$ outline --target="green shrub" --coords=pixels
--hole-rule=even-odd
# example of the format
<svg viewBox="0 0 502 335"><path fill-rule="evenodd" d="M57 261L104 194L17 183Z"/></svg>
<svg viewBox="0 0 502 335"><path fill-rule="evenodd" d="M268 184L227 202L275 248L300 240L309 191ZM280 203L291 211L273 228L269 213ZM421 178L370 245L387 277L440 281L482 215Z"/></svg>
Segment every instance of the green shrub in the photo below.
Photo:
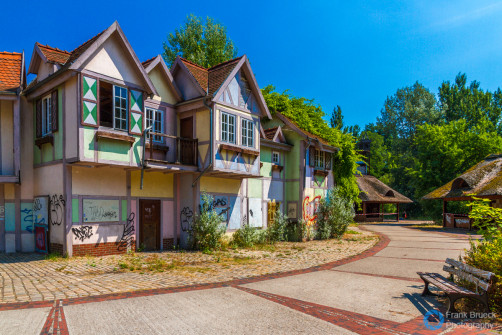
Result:
<svg viewBox="0 0 502 335"><path fill-rule="evenodd" d="M470 265L483 270L492 272L496 275L494 281L494 285L490 293L490 306L492 311L502 311L502 234L499 234L490 241L483 241L479 242L471 241L471 246L470 250L467 250L463 261Z"/></svg>
<svg viewBox="0 0 502 335"><path fill-rule="evenodd" d="M202 195L202 201L200 207L200 213L196 215L189 231L189 245L192 249L199 250L206 252L214 250L221 249L223 235L225 234L226 228L222 223L222 219L213 208L213 197L204 192Z"/></svg>
<svg viewBox="0 0 502 335"><path fill-rule="evenodd" d="M237 247L248 248L252 247L256 244L261 242L261 234L256 228L252 227L248 224L244 224L244 226L236 231L234 233L232 237L232 245Z"/></svg>
<svg viewBox="0 0 502 335"><path fill-rule="evenodd" d="M348 198L343 196L339 188L335 187L333 189L329 190L326 196L321 199L317 210L317 227L316 238L319 239L339 238L344 234L348 227L353 222L354 214L354 209L353 202Z"/></svg>
<svg viewBox="0 0 502 335"><path fill-rule="evenodd" d="M274 217L273 222L268 226L266 232L265 237L268 243L273 243L287 240L287 233L286 228L288 224L287 218L285 216L278 208Z"/></svg>

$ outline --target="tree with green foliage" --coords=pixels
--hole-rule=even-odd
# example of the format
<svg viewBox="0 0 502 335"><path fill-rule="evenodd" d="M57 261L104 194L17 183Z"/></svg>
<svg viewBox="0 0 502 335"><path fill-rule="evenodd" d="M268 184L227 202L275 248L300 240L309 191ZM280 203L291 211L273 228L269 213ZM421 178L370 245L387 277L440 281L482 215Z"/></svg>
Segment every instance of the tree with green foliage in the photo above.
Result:
<svg viewBox="0 0 502 335"><path fill-rule="evenodd" d="M502 139L492 128L488 120L481 121L471 129L466 120L461 119L444 125L423 125L418 128L414 143L414 151L417 165L406 168L406 176L408 181L413 187L415 191L414 198L419 199L426 194L450 181L483 159L489 154L499 152L502 147ZM441 212L440 203L430 201L422 201L426 212L438 216Z"/></svg>
<svg viewBox="0 0 502 335"><path fill-rule="evenodd" d="M476 81L472 81L468 87L466 74L458 73L453 84L448 81L443 82L439 89L439 105L446 122L451 122L462 119L466 120L469 128L476 127L477 124L484 121L488 121L492 126L489 130L497 130L501 133L502 94L502 92L499 87L494 93L480 89L480 83Z"/></svg>
<svg viewBox="0 0 502 335"><path fill-rule="evenodd" d="M369 131L365 131L361 136L365 136L371 141L370 154L369 162L365 162L370 164L370 174L378 178L383 182L387 184L391 184L393 180L390 172L393 167L392 158L391 154L385 143L383 136L377 133Z"/></svg>
<svg viewBox="0 0 502 335"><path fill-rule="evenodd" d="M170 67L178 55L188 60L205 67L208 68L236 57L237 53L237 49L232 41L227 35L226 27L212 18L208 17L204 19L191 14L186 19L185 23L173 33L169 33L167 37L167 42L162 43L164 51L163 58Z"/></svg>
<svg viewBox="0 0 502 335"><path fill-rule="evenodd" d="M279 93L275 91L275 87L270 85L262 89L263 96L272 114L279 112L290 119L302 129L322 138L332 145L340 149L335 155L335 161L336 167L333 171L335 181L340 190L341 194L354 202L360 202L359 197L359 189L356 182L355 175L357 168L357 161L361 159L355 148L355 141L352 135L344 133L338 129L330 127L324 119L325 114L320 105L315 104L314 100L308 99L301 97L294 97L287 92Z"/></svg>
<svg viewBox="0 0 502 335"><path fill-rule="evenodd" d="M330 119L330 126L333 128L339 129L339 130L343 128L343 117L341 108L338 104L333 110L333 112Z"/></svg>

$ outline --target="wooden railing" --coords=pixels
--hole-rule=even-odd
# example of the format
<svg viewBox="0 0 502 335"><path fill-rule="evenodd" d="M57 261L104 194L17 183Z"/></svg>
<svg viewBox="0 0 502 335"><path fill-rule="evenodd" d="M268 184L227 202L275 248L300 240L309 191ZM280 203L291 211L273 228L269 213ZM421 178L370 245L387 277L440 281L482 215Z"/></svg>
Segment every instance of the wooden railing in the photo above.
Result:
<svg viewBox="0 0 502 335"><path fill-rule="evenodd" d="M153 136L159 136L168 139L174 139L176 144L175 145L175 157L176 157L174 162L170 162L166 159L164 162L172 164L176 164L197 166L198 154L198 140L196 139L183 138L165 134L150 131L149 129L145 129L145 139L149 137L150 139L149 157L148 160L154 160L154 143L156 143L152 141Z"/></svg>

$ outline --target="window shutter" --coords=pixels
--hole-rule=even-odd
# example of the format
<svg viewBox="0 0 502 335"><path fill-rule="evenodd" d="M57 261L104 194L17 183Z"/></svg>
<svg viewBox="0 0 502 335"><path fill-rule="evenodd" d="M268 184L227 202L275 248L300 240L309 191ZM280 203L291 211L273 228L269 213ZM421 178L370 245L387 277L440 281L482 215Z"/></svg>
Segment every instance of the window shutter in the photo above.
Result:
<svg viewBox="0 0 502 335"><path fill-rule="evenodd" d="M309 165L310 167L314 167L315 165L315 159L314 154L315 156L315 148L311 147L309 147Z"/></svg>
<svg viewBox="0 0 502 335"><path fill-rule="evenodd" d="M129 98L130 113L129 122L130 126L129 130L131 134L142 135L143 129L143 93L139 91L130 90Z"/></svg>
<svg viewBox="0 0 502 335"><path fill-rule="evenodd" d="M51 131L54 132L58 131L58 116L59 112L58 107L58 91L56 90L51 93Z"/></svg>
<svg viewBox="0 0 502 335"><path fill-rule="evenodd" d="M35 119L36 125L36 137L38 138L42 137L42 99L39 99L36 103L36 121Z"/></svg>

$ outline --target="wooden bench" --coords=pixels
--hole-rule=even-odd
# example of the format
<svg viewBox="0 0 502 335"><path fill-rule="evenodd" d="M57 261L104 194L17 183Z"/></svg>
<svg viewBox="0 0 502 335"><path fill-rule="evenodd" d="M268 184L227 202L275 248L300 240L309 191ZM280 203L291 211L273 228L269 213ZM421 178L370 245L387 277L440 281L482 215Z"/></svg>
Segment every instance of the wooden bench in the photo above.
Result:
<svg viewBox="0 0 502 335"><path fill-rule="evenodd" d="M453 259L447 258L443 270L450 274L450 280L437 273L432 273L416 272L424 282L425 286L423 291L422 296L431 295L439 296L439 294L432 293L429 289L429 284L433 285L443 291L449 302L447 311L447 315L451 313L457 313L454 305L457 300L463 298L472 298L482 303L488 312L490 312L488 302L488 293L492 284L492 279L494 278L494 274L490 272L478 269ZM458 279L472 283L477 287L474 292L454 282L454 275Z"/></svg>

